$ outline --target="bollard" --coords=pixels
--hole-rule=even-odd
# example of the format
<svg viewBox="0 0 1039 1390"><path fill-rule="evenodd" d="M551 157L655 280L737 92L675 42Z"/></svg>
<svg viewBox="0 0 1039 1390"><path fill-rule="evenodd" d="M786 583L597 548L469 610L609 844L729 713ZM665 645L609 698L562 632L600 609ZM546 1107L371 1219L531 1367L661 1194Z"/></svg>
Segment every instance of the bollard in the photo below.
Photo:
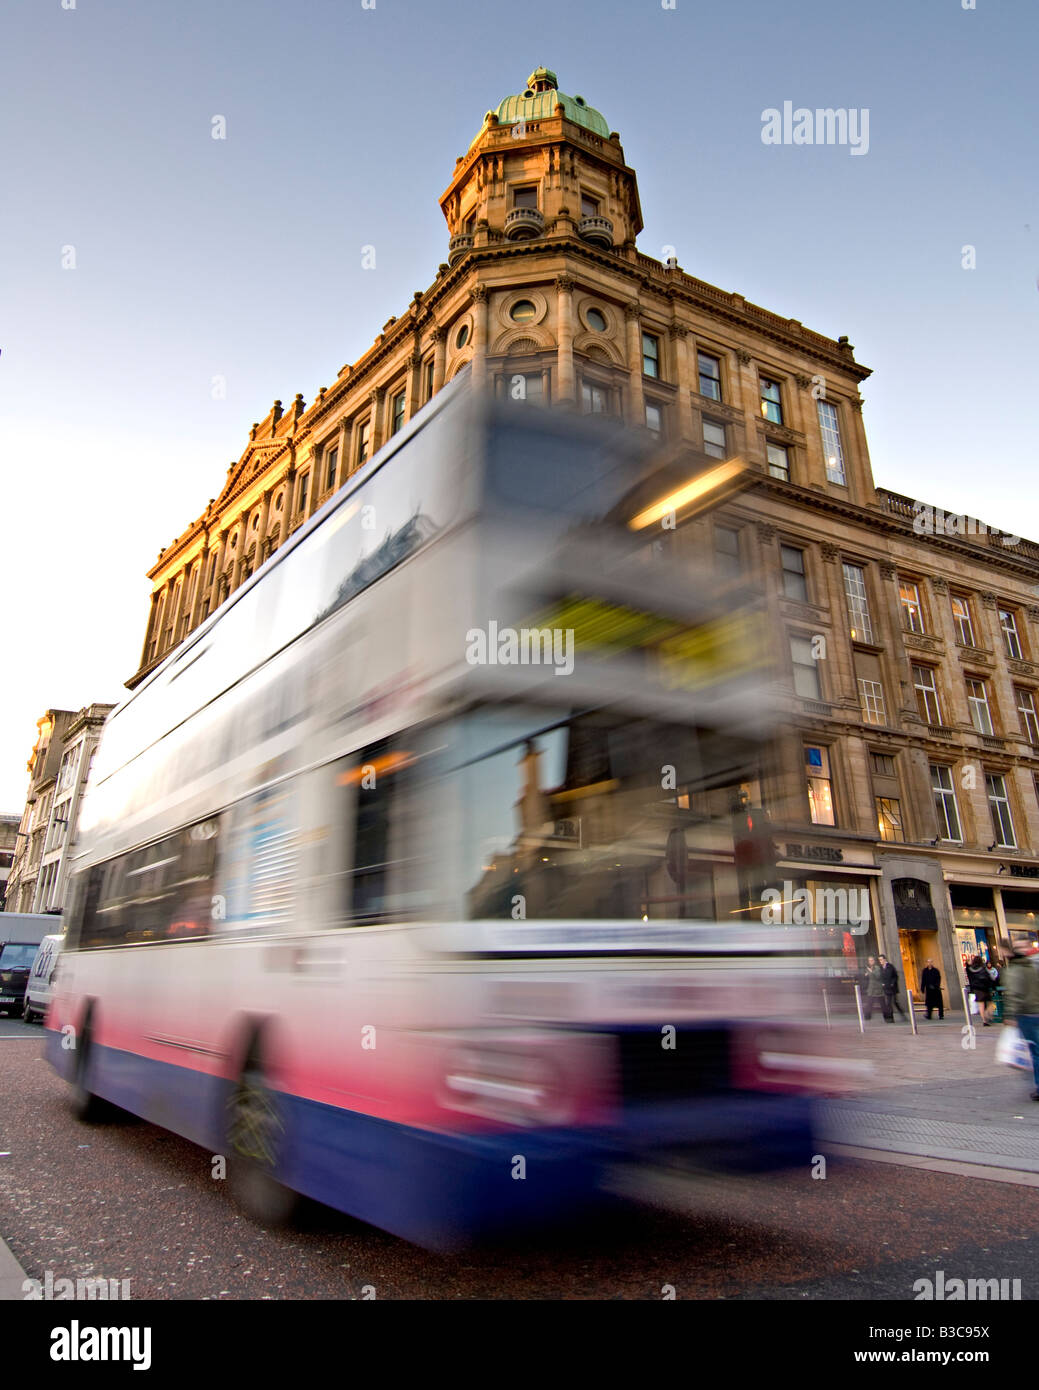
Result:
<svg viewBox="0 0 1039 1390"><path fill-rule="evenodd" d="M864 1033L864 1022L861 997L861 988L857 983L854 987L855 991L855 997L859 1023L860 1033Z"/></svg>
<svg viewBox="0 0 1039 1390"><path fill-rule="evenodd" d="M917 1030L915 1018L914 1000L912 991L907 985L906 992L907 996L909 1020L912 1028L913 1035L917 1036Z"/></svg>
<svg viewBox="0 0 1039 1390"><path fill-rule="evenodd" d="M966 1035L962 1046L972 1048L975 1046L975 1030L972 1016L970 1012L969 991L968 986L962 986L961 993L966 1019Z"/></svg>
<svg viewBox="0 0 1039 1390"><path fill-rule="evenodd" d="M826 1021L826 1025L829 1030L832 1026L827 992L825 988L822 991L824 1011Z"/></svg>

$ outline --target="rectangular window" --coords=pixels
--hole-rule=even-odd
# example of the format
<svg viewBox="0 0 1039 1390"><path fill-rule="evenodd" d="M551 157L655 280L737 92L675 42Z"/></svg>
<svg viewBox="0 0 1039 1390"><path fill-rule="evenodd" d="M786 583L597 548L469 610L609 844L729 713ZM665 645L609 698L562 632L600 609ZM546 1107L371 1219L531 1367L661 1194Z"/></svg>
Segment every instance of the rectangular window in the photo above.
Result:
<svg viewBox="0 0 1039 1390"><path fill-rule="evenodd" d="M338 467L338 447L332 447L326 451L326 466L325 491L331 491L335 486Z"/></svg>
<svg viewBox="0 0 1039 1390"><path fill-rule="evenodd" d="M741 573L740 539L738 530L716 524L714 528L714 542L716 570L719 575L725 578L734 578Z"/></svg>
<svg viewBox="0 0 1039 1390"><path fill-rule="evenodd" d="M811 823L831 826L835 825L834 805L833 800L828 747L805 745L804 750L805 771Z"/></svg>
<svg viewBox="0 0 1039 1390"><path fill-rule="evenodd" d="M721 377L721 366L719 358L703 353L698 353L697 359L698 363L699 391L702 396L720 402L722 398Z"/></svg>
<svg viewBox="0 0 1039 1390"><path fill-rule="evenodd" d="M976 647L973 629L969 601L966 596L957 595L953 594L951 598L952 613L958 641L967 646Z"/></svg>
<svg viewBox="0 0 1039 1390"><path fill-rule="evenodd" d="M953 780L952 767L932 764L930 768L932 789L937 817L939 839L958 843L962 842L961 826Z"/></svg>
<svg viewBox="0 0 1039 1390"><path fill-rule="evenodd" d="M886 724L886 713L883 688L879 682L866 679L860 677L858 681L864 722L871 724Z"/></svg>
<svg viewBox="0 0 1039 1390"><path fill-rule="evenodd" d="M776 424L783 425L783 420L780 384L770 379L760 377L760 393L761 413L764 418Z"/></svg>
<svg viewBox="0 0 1039 1390"><path fill-rule="evenodd" d="M1006 609L999 609L999 619L1007 655L1011 658L1019 660L1022 658L1022 651L1017 627L1015 614L1011 611Z"/></svg>
<svg viewBox="0 0 1039 1390"><path fill-rule="evenodd" d="M516 187L513 191L513 208L538 208L538 190L536 185Z"/></svg>
<svg viewBox="0 0 1039 1390"><path fill-rule="evenodd" d="M903 620L905 628L911 633L924 633L924 625L918 585L912 582L899 580L899 587L900 600L903 610Z"/></svg>
<svg viewBox="0 0 1039 1390"><path fill-rule="evenodd" d="M370 418L359 425L358 432L358 440L357 463L358 467L368 461L369 451L371 423Z"/></svg>
<svg viewBox="0 0 1039 1390"><path fill-rule="evenodd" d="M659 365L659 339L647 333L642 333L642 342L643 374L656 380L660 376Z"/></svg>
<svg viewBox="0 0 1039 1390"><path fill-rule="evenodd" d="M647 404L645 408L646 416L646 425L650 432L661 437L663 424L662 415L662 411L657 405Z"/></svg>
<svg viewBox="0 0 1039 1390"><path fill-rule="evenodd" d="M875 797L875 803L880 840L887 841L904 842L904 836L900 803L897 799L884 797Z"/></svg>
<svg viewBox="0 0 1039 1390"><path fill-rule="evenodd" d="M802 635L791 634L789 638L794 687L796 694L803 698L818 701L822 698L817 662L812 653L812 640Z"/></svg>
<svg viewBox="0 0 1039 1390"><path fill-rule="evenodd" d="M425 363L424 374L424 401L428 402L433 397L434 360L431 359Z"/></svg>
<svg viewBox="0 0 1039 1390"><path fill-rule="evenodd" d="M1004 775L989 774L985 777L995 839L997 846L1007 848L1016 848L1016 840Z"/></svg>
<svg viewBox="0 0 1039 1390"><path fill-rule="evenodd" d="M587 382L582 382L582 412L588 414L607 414L607 389Z"/></svg>
<svg viewBox="0 0 1039 1390"><path fill-rule="evenodd" d="M766 448L768 471L769 475L786 481L790 479L789 458L789 451L785 446L767 442Z"/></svg>
<svg viewBox="0 0 1039 1390"><path fill-rule="evenodd" d="M942 723L939 698L935 683L935 673L933 668L912 664L911 667L919 712L925 723L939 727Z"/></svg>
<svg viewBox="0 0 1039 1390"><path fill-rule="evenodd" d="M1039 747L1039 719L1036 708L1034 694L1031 690L1015 687L1016 703L1022 729L1031 745Z"/></svg>
<svg viewBox="0 0 1039 1390"><path fill-rule="evenodd" d="M784 595L789 598L804 602L808 601L803 549L782 545L780 546L783 588Z"/></svg>
<svg viewBox="0 0 1039 1390"><path fill-rule="evenodd" d="M395 435L403 426L405 419L406 391L401 391L392 398L391 429L391 435Z"/></svg>
<svg viewBox="0 0 1039 1390"><path fill-rule="evenodd" d="M593 217L599 215L599 201L586 193L581 193L581 213L582 217Z"/></svg>
<svg viewBox="0 0 1039 1390"><path fill-rule="evenodd" d="M824 400L817 400L817 407L828 481L846 486L846 476L837 408L831 403Z"/></svg>
<svg viewBox="0 0 1039 1390"><path fill-rule="evenodd" d="M509 386L509 393L513 399L523 400L529 402L538 403L542 401L544 388L542 374L539 372L527 374L513 374L508 378Z"/></svg>
<svg viewBox="0 0 1039 1390"><path fill-rule="evenodd" d="M985 682L974 678L966 678L966 687L972 725L977 732L986 736L992 736L993 729Z"/></svg>
<svg viewBox="0 0 1039 1390"><path fill-rule="evenodd" d="M853 640L872 644L874 639L869 610L864 570L860 566L844 563L842 568L850 622L850 632Z"/></svg>
<svg viewBox="0 0 1039 1390"><path fill-rule="evenodd" d="M309 481L309 473L305 473L300 476L299 482L297 508L297 512L301 513L305 511L308 497Z"/></svg>
<svg viewBox="0 0 1039 1390"><path fill-rule="evenodd" d="M896 774L895 761L893 756L883 754L871 751L870 756L872 771L877 776L894 778Z"/></svg>
<svg viewBox="0 0 1039 1390"><path fill-rule="evenodd" d="M704 452L712 457L723 459L728 457L725 426L718 422L704 418L703 424Z"/></svg>

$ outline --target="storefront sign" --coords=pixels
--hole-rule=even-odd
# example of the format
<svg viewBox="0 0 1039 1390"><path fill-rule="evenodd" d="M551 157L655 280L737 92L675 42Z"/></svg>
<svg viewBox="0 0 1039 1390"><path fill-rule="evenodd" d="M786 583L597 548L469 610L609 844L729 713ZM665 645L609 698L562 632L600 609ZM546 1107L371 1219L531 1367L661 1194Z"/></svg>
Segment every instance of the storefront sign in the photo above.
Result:
<svg viewBox="0 0 1039 1390"><path fill-rule="evenodd" d="M817 846L787 843L786 848L786 856L788 860L810 860L836 863L843 862L843 849L827 846Z"/></svg>

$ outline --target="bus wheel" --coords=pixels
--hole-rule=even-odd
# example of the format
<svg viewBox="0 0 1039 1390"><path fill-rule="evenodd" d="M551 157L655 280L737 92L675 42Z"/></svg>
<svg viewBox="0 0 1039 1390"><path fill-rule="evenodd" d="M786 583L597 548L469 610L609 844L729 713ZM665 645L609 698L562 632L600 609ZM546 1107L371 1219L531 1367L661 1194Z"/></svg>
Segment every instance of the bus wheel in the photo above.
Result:
<svg viewBox="0 0 1039 1390"><path fill-rule="evenodd" d="M30 1024L33 1022L33 1012L27 1000L24 1006L22 1018L25 1023Z"/></svg>
<svg viewBox="0 0 1039 1390"><path fill-rule="evenodd" d="M275 1094L268 1086L259 1065L249 1062L233 1089L227 1105L227 1136L229 1185L233 1198L248 1215L263 1226L284 1226L293 1221L299 1207L300 1195L278 1181L274 1175L284 1136L284 1125Z"/></svg>
<svg viewBox="0 0 1039 1390"><path fill-rule="evenodd" d="M113 1113L112 1109L102 1098L91 1092L87 1083L87 1077L92 1041L91 1031L88 1023L82 1030L76 1051L76 1062L75 1073L71 1084L72 1090L72 1106L75 1117L84 1123L96 1123L109 1118Z"/></svg>

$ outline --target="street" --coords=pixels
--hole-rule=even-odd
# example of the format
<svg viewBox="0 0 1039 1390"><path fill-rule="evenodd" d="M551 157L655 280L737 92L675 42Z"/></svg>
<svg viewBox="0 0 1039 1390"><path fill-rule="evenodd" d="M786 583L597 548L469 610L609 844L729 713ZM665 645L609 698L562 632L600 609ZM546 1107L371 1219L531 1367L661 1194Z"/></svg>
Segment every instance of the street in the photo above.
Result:
<svg viewBox="0 0 1039 1390"><path fill-rule="evenodd" d="M824 1139L825 1179L804 1171L740 1187L721 1181L691 1192L677 1173L646 1180L645 1200L622 1218L454 1257L435 1256L325 1208L310 1206L298 1231L263 1231L238 1214L211 1173L211 1154L153 1126L132 1120L87 1127L71 1118L64 1087L43 1060L43 1029L0 1019L0 1233L29 1277L129 1279L132 1299L659 1299L669 1296L693 1300L914 1299L913 1283L942 1269L948 1277L1022 1279L1023 1299L1033 1298L1039 1223L1035 1172L1005 1170L1005 1181L978 1181L991 1168L933 1171L953 1164L921 1157L922 1168L848 1155ZM914 1040L906 1026L838 1037L837 1050L868 1055L879 1073L848 1103L927 1128L977 1118L996 1132L1018 1126L1027 1152L1039 1155L1039 1115L1030 1114L1026 1080L993 1064L994 1037L982 1036L973 1050L960 1047L960 1023L948 1018L943 1026ZM861 1127L849 1137L870 1140Z"/></svg>

